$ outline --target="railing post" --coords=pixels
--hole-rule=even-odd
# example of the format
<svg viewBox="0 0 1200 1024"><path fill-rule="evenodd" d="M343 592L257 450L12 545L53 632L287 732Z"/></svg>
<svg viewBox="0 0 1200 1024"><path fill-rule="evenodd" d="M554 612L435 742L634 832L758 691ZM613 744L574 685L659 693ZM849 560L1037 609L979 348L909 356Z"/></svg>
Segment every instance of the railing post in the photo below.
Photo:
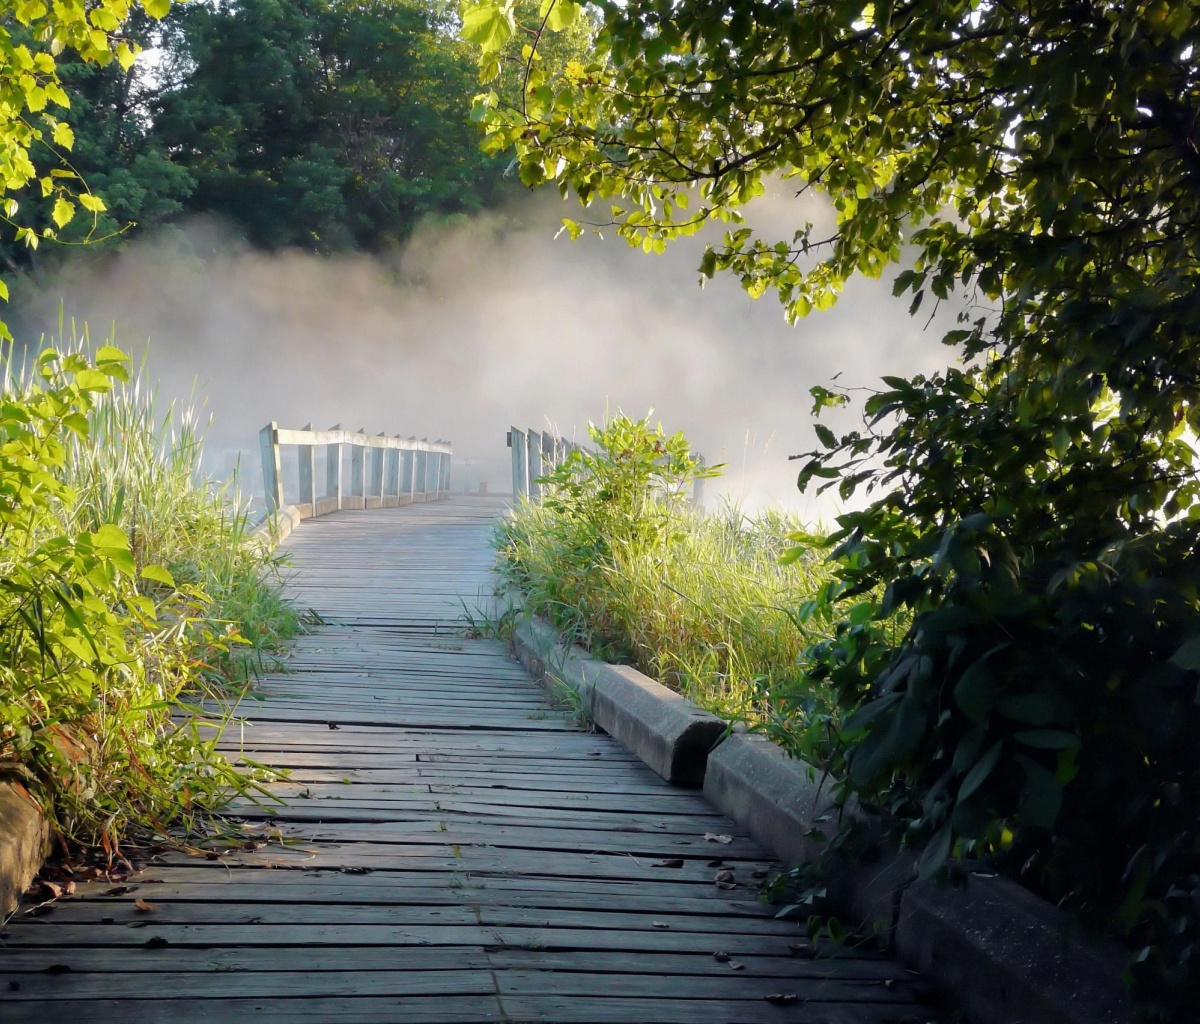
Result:
<svg viewBox="0 0 1200 1024"><path fill-rule="evenodd" d="M298 462L299 500L300 504L308 504L310 516L316 516L316 495L314 482L315 472L315 457L313 445L301 445L297 446ZM313 430L313 425L310 421L303 429L307 431Z"/></svg>
<svg viewBox="0 0 1200 1024"><path fill-rule="evenodd" d="M338 443L332 443L327 446L326 466L327 490L326 496L336 499L335 509L339 511L342 507L343 484L342 479L342 445ZM341 423L332 425L331 430L342 430Z"/></svg>
<svg viewBox="0 0 1200 1024"><path fill-rule="evenodd" d="M351 449L351 471L350 496L358 498L361 503L354 502L355 507L366 508L365 467L365 457L366 449L364 445L354 444ZM358 434L365 435L365 428L360 427Z"/></svg>
<svg viewBox="0 0 1200 1024"><path fill-rule="evenodd" d="M514 502L522 496L528 494L527 449L527 439L524 431L512 426L509 433L509 442L512 454L512 477Z"/></svg>
<svg viewBox="0 0 1200 1024"><path fill-rule="evenodd" d="M267 516L271 516L282 508L283 500L280 458L277 434L278 426L277 422L273 421L260 431L260 444L263 470L264 496Z"/></svg>
<svg viewBox="0 0 1200 1024"><path fill-rule="evenodd" d="M388 461L386 471L385 491L388 497L394 498L398 506L399 504L402 452L399 447L391 447L387 448ZM392 440L399 442L398 433Z"/></svg>
<svg viewBox="0 0 1200 1024"><path fill-rule="evenodd" d="M381 447L377 448L373 447L369 449L370 455L370 497L372 501L378 500L378 507L382 507L383 503L384 469L384 457L386 449ZM377 436L385 438L386 434L382 432ZM365 499L364 508L367 503Z"/></svg>
<svg viewBox="0 0 1200 1024"><path fill-rule="evenodd" d="M441 459L442 476L441 487L442 494L449 495L450 489L450 478L452 458L452 453L443 451Z"/></svg>
<svg viewBox="0 0 1200 1024"><path fill-rule="evenodd" d="M528 492L531 502L539 503L541 498L541 487L537 480L542 474L542 435L538 432L532 430L528 432Z"/></svg>
<svg viewBox="0 0 1200 1024"><path fill-rule="evenodd" d="M410 503L416 501L416 483L418 467L418 451L415 447L416 436L412 435L408 440L415 446L406 451L407 486Z"/></svg>

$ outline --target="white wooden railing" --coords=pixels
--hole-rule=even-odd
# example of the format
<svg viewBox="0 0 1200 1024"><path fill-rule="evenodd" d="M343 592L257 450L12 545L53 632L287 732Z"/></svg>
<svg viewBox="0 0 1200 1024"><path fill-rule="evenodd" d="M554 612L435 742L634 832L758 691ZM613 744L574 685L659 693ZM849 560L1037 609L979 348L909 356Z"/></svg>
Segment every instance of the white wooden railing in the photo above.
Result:
<svg viewBox="0 0 1200 1024"><path fill-rule="evenodd" d="M586 447L565 439L549 431L521 430L513 425L508 431L507 442L511 451L513 490L514 500L524 496L535 503L541 500L541 488L538 479L547 475L564 462L571 450L591 451ZM697 508L703 508L703 479L696 479L693 484L692 503ZM702 466L705 460L700 456Z"/></svg>
<svg viewBox="0 0 1200 1024"><path fill-rule="evenodd" d="M448 494L452 452L450 442L394 437L342 430L339 424L326 431L313 430L311 424L301 430L282 429L273 421L260 431L266 513L269 518L290 503L302 520L344 509L384 508L439 499ZM280 447L297 446L299 491L296 502L285 502ZM316 448L325 446L326 485L323 496L316 493ZM349 481L346 487L343 469L345 450L349 450Z"/></svg>

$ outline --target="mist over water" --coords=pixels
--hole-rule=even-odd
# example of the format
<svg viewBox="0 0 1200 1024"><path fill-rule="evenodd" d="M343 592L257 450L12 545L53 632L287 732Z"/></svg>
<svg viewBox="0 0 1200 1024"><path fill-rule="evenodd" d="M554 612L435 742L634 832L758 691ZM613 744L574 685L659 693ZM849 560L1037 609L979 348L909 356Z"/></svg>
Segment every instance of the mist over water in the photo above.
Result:
<svg viewBox="0 0 1200 1024"><path fill-rule="evenodd" d="M88 325L95 344L114 330L115 343L138 356L149 342L148 369L164 398L188 396L197 382L214 420L209 436L210 468L222 473L242 450L244 467L258 471L257 431L271 419L286 427L329 426L451 440L455 445L456 490L485 480L493 492L509 490L506 428L555 424L564 435L584 439L587 422L618 410L641 416L651 408L669 430L683 430L710 462L728 462L726 474L707 493L725 492L747 505L784 504L811 518L831 519L837 506L800 497L789 455L814 447L808 389L841 373L840 384L874 386L881 374L906 374L943 368L954 354L939 344L948 316L926 329L926 317L908 318L904 301L891 298L889 280L854 279L836 307L789 328L772 294L754 302L729 278L696 286L701 241L685 239L660 256L646 255L615 238L554 239L561 217L573 210L541 195L505 212L421 231L392 263L364 257L323 258L297 253L271 255L249 252L218 226L200 221L167 236L138 240L104 261L86 257L67 264L11 311L10 324L21 339L54 334L60 314ZM784 192L757 205L751 219L785 239L815 209Z"/></svg>

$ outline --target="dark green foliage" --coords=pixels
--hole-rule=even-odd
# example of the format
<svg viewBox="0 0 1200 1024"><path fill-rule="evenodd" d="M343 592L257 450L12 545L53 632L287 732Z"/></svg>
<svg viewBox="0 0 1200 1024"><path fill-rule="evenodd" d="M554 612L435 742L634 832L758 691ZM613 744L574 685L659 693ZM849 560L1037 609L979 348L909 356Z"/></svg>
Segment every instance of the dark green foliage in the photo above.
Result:
<svg viewBox="0 0 1200 1024"><path fill-rule="evenodd" d="M158 53L153 69L139 62L127 73L115 61L103 66L63 58L59 73L70 96L75 145L68 155L71 168L107 206L96 222L80 216L57 235L63 242L102 241L100 251L139 230L170 225L196 213L217 216L257 247L295 246L317 252L385 249L405 240L420 220L470 213L502 199L505 162L481 154L469 118L476 68L464 45L455 40L442 4L426 0L239 0L232 3L191 3L175 6L160 23L136 12L124 25L122 36ZM36 264L47 252L7 240L0 254L12 270ZM55 227L38 189L17 194L34 228ZM34 153L41 175L60 167L60 155L43 146Z"/></svg>
<svg viewBox="0 0 1200 1024"><path fill-rule="evenodd" d="M731 219L778 174L825 194L836 226L818 235L810 223L779 241L739 227L705 255L700 272L733 271L753 296L774 289L792 318L831 306L847 276L906 263L895 284L915 315L954 295L966 313L945 340L965 368L911 381L894 378L864 407L866 427L839 437L822 425L799 480L860 498L833 538L837 580L808 614L834 618L833 637L810 651L809 669L834 684L852 717L839 754L848 789L896 809L932 875L954 855L984 855L1061 904L1128 937L1146 1010L1171 1016L1200 1003L1200 702L1200 593L1196 565L1200 491L1192 442L1200 422L1200 10L1184 0L981 3L941 0L778 3L645 0L597 5L604 14L595 56L585 65L532 76L523 109L515 109L497 88L478 100L493 148L515 148L523 182L549 181L615 220L617 233L650 250L713 219ZM482 49L485 75L517 27L511 0L475 0L463 29ZM911 617L898 644L884 627L899 610ZM850 397L816 388L818 408Z"/></svg>
<svg viewBox="0 0 1200 1024"><path fill-rule="evenodd" d="M243 0L218 7L196 4L179 8L168 24L167 43L182 66L182 77L161 99L153 131L159 142L197 182L188 210L218 214L240 227L254 244L269 247L297 245L319 251L380 248L403 239L422 216L471 212L495 198L501 166L478 153L468 122L473 68L460 44L444 33L436 8L428 3L375 0Z"/></svg>

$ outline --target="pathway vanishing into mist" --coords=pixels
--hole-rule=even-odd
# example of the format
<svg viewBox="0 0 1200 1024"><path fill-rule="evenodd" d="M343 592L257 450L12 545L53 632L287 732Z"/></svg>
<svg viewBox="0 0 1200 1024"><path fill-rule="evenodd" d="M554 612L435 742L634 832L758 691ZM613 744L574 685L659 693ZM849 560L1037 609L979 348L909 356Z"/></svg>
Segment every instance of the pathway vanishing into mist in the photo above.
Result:
<svg viewBox="0 0 1200 1024"><path fill-rule="evenodd" d="M497 499L455 497L435 503L333 514L305 522L286 542L296 571L289 589L300 604L317 610L327 623L300 639L289 661L291 671L263 680L263 700L227 747L291 774L270 788L283 802L275 813L242 804L250 829L245 848L231 847L214 860L167 855L122 887L91 882L45 917L18 915L6 929L0 957L0 1018L6 1022L160 1024L197 1021L393 1024L490 1021L875 1024L929 1018L913 1006L913 978L897 964L862 951L815 959L796 924L777 920L757 896L758 880L781 867L698 794L670 787L608 737L582 731L555 710L498 640L467 638L459 612L492 589L487 533L503 506ZM288 837L255 849L263 827ZM736 888L717 888L714 875L731 869Z"/></svg>

